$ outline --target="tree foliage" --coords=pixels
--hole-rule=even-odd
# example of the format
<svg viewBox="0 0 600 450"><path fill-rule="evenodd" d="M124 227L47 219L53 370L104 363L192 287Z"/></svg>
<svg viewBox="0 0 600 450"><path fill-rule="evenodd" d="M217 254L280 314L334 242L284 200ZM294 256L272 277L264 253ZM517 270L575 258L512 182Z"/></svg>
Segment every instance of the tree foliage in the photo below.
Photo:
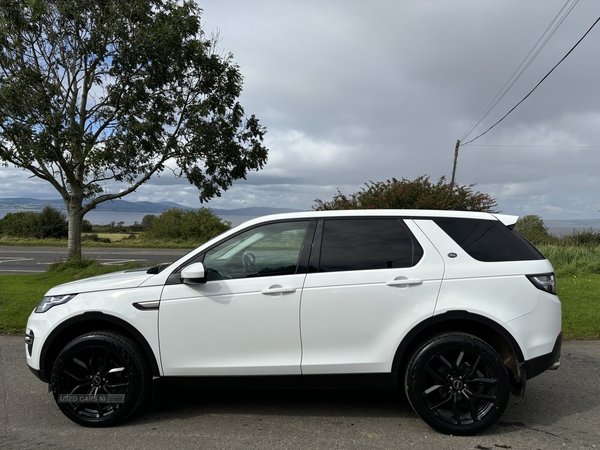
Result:
<svg viewBox="0 0 600 450"><path fill-rule="evenodd" d="M515 225L514 229L520 233L534 245L550 244L557 239L550 234L541 217L536 215L525 215L527 216L520 217Z"/></svg>
<svg viewBox="0 0 600 450"><path fill-rule="evenodd" d="M26 211L6 214L0 221L0 232L9 236L41 239L50 238L63 239L67 237L68 233L68 223L63 213L48 205L44 207L41 212Z"/></svg>
<svg viewBox="0 0 600 450"><path fill-rule="evenodd" d="M486 194L472 191L475 185L453 186L443 177L436 183L432 183L428 176L420 176L413 180L404 179L400 180L394 179L383 182L369 182L359 191L350 195L346 195L338 191L331 201L315 200L314 210L372 209L421 209L448 210L456 208L473 211L494 212L497 205L496 200Z"/></svg>
<svg viewBox="0 0 600 450"><path fill-rule="evenodd" d="M216 37L205 36L200 23L201 11L193 0L0 0L0 162L25 169L54 186L66 204L69 222L69 257L81 256L81 226L84 215L102 202L120 198L134 191L153 176L169 169L198 188L200 201L207 201L230 187L234 180L245 178L248 171L262 169L267 157L267 150L262 143L265 130L254 116L247 117L238 101L242 86L242 74L230 55L218 53Z"/></svg>
<svg viewBox="0 0 600 450"><path fill-rule="evenodd" d="M81 231L85 233L86 232L91 232L93 231L93 227L92 223L88 220L84 219L82 222L82 224Z"/></svg>
<svg viewBox="0 0 600 450"><path fill-rule="evenodd" d="M156 219L156 215L152 214L147 214L143 216L141 224L143 232L144 231L146 231L150 226L154 219Z"/></svg>
<svg viewBox="0 0 600 450"><path fill-rule="evenodd" d="M223 220L208 208L201 208L197 210L191 210L185 211L175 208L163 212L160 216L155 217L149 224L148 228L144 233L144 237L151 239L172 240L184 240L194 242L201 244L231 228L230 222Z"/></svg>

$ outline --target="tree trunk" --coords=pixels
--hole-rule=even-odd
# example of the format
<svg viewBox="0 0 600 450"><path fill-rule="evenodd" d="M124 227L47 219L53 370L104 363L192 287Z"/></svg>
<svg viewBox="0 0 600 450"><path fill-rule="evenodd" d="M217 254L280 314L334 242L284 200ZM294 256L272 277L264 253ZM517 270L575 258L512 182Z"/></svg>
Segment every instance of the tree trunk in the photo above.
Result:
<svg viewBox="0 0 600 450"><path fill-rule="evenodd" d="M71 198L67 205L68 219L68 245L67 260L77 259L81 259L82 254L81 249L81 241L82 225L84 214L82 206L82 199L80 200Z"/></svg>

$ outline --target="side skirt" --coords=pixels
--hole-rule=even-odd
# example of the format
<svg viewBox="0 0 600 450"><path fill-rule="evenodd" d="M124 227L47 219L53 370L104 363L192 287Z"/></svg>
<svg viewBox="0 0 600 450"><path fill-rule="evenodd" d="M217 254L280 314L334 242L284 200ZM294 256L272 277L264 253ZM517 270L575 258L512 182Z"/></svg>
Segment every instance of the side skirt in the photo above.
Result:
<svg viewBox="0 0 600 450"><path fill-rule="evenodd" d="M368 373L364 374L295 375L245 376L207 376L191 377L179 376L163 377L161 381L165 388L208 389L396 389L398 385L398 376L394 373Z"/></svg>

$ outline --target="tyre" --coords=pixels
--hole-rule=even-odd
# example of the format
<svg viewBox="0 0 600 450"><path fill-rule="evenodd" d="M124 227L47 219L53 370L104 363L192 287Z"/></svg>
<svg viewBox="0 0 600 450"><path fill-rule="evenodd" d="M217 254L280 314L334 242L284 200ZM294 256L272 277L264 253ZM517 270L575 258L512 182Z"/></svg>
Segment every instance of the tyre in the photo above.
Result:
<svg viewBox="0 0 600 450"><path fill-rule="evenodd" d="M146 389L148 385L147 378L148 371L136 345L128 339L112 332L93 332L78 337L65 346L54 363L51 380L53 394L59 408L71 420L81 425L91 427L103 427L115 425L123 421L137 410L144 400Z"/></svg>
<svg viewBox="0 0 600 450"><path fill-rule="evenodd" d="M460 333L449 333L434 337L423 344L413 355L407 367L405 375L405 390L411 406L422 419L433 428L443 433L457 435L472 435L480 433L495 423L502 415L507 405L510 393L510 388L508 372L500 357L489 345L472 335Z"/></svg>

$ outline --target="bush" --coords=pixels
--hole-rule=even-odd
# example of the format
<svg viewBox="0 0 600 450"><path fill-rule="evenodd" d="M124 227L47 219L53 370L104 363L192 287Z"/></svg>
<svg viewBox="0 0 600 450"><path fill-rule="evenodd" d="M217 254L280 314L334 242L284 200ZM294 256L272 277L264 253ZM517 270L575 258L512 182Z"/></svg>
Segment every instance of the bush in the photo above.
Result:
<svg viewBox="0 0 600 450"><path fill-rule="evenodd" d="M131 231L138 232L143 231L143 225L138 222L136 220L132 226L130 226Z"/></svg>
<svg viewBox="0 0 600 450"><path fill-rule="evenodd" d="M316 198L313 210L373 209L422 209L445 210L460 208L464 210L494 212L497 205L496 200L486 194L471 191L475 185L456 186L446 182L444 176L435 184L430 182L428 176L421 176L412 181L406 179L398 180L394 179L383 182L369 182L360 191L347 196L339 191L329 203Z"/></svg>
<svg viewBox="0 0 600 450"><path fill-rule="evenodd" d="M586 246L600 246L600 231L595 231L591 228L584 231L574 232L570 235L566 235L559 238L559 244L566 246L573 246L577 247Z"/></svg>
<svg viewBox="0 0 600 450"><path fill-rule="evenodd" d="M82 239L81 237L82 242L96 242L107 243L111 243L111 242L110 238L102 238L97 235L99 234L94 233L92 234L82 235Z"/></svg>
<svg viewBox="0 0 600 450"><path fill-rule="evenodd" d="M48 205L40 212L27 212L7 213L0 221L0 229L2 233L9 236L40 239L51 238L61 239L68 237L68 222L63 213Z"/></svg>
<svg viewBox="0 0 600 450"><path fill-rule="evenodd" d="M555 270L556 275L560 277L577 276L592 274L600 274L600 248L596 246L580 247L561 245L543 245L538 248L552 264Z"/></svg>
<svg viewBox="0 0 600 450"><path fill-rule="evenodd" d="M231 228L230 222L224 221L207 208L202 208L198 210L183 211L175 208L166 211L159 216L152 220L147 230L142 233L144 237L150 239L173 240L184 240L199 243L203 243L212 238L226 231Z"/></svg>
<svg viewBox="0 0 600 450"><path fill-rule="evenodd" d="M156 217L156 215L150 214L146 214L142 219L141 227L142 225L142 230L145 231L149 228L152 222Z"/></svg>
<svg viewBox="0 0 600 450"><path fill-rule="evenodd" d="M572 234L558 237L550 233L541 218L536 215L528 215L520 218L515 225L515 230L524 236L536 246L543 245L556 245L562 247L596 247L600 246L600 231L590 229L583 231L573 231Z"/></svg>
<svg viewBox="0 0 600 450"><path fill-rule="evenodd" d="M104 226L103 228L106 228L106 232L111 233L126 233L127 229L124 224L126 222L122 221L117 222L113 221L112 220L109 224Z"/></svg>
<svg viewBox="0 0 600 450"><path fill-rule="evenodd" d="M7 213L0 221L0 228L5 235L16 237L33 237L33 235L36 231L37 227L37 217L38 213L28 211L28 212Z"/></svg>
<svg viewBox="0 0 600 450"><path fill-rule="evenodd" d="M48 205L43 208L38 217L39 223L38 233L36 237L40 239L51 238L64 238L68 237L68 222L63 212L61 212Z"/></svg>
<svg viewBox="0 0 600 450"><path fill-rule="evenodd" d="M556 242L557 238L549 233L547 228L544 224L543 220L538 215L527 215L518 219L517 223L515 225L514 229L524 236L526 238L533 244L537 246L538 245L550 244Z"/></svg>
<svg viewBox="0 0 600 450"><path fill-rule="evenodd" d="M47 271L47 273L53 274L54 273L69 272L73 270L77 270L78 271L87 269L95 265L98 265L97 261L91 260L89 259L75 258L65 262L56 262L50 265Z"/></svg>
<svg viewBox="0 0 600 450"><path fill-rule="evenodd" d="M87 233L89 233L93 231L93 227L90 221L85 219L82 222L82 232Z"/></svg>

